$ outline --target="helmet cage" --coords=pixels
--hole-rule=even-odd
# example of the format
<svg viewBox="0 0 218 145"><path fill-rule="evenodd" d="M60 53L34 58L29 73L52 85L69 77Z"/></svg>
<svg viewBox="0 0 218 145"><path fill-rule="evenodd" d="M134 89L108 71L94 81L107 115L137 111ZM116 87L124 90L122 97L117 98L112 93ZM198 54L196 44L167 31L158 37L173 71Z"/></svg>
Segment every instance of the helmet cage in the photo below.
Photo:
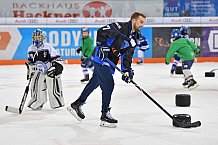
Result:
<svg viewBox="0 0 218 145"><path fill-rule="evenodd" d="M32 37L33 45L37 47L38 49L41 45L42 47L43 42L43 38L44 40L42 32L40 29L38 29L34 31Z"/></svg>

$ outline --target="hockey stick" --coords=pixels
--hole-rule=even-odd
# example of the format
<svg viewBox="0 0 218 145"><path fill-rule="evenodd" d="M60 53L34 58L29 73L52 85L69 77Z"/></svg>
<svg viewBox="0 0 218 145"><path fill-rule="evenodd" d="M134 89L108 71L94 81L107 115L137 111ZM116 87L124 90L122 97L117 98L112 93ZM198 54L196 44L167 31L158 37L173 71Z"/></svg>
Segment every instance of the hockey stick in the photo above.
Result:
<svg viewBox="0 0 218 145"><path fill-rule="evenodd" d="M5 107L5 111L18 114L21 114L23 110L26 100L29 90L29 86L31 81L31 77L27 76L27 80L29 77L29 81L28 84L25 89L25 91L22 98L19 108L16 108L8 106ZM29 66L25 63L27 67Z"/></svg>
<svg viewBox="0 0 218 145"><path fill-rule="evenodd" d="M200 121L192 122L194 123L181 122L177 120L167 111L156 101L146 92L132 80L131 79L131 83L135 85L136 89L137 88L145 95L156 105L165 113L180 127L184 128L197 127L201 126L201 122ZM112 61L107 58L106 59L106 60L108 63L122 74L123 74L123 73L120 68L115 65Z"/></svg>
<svg viewBox="0 0 218 145"><path fill-rule="evenodd" d="M30 77L28 84L25 89L25 91L22 98L19 108L16 108L8 106L5 107L5 111L13 113L21 114L23 110L25 102L26 102L27 94L28 96L30 81L31 83L31 79Z"/></svg>

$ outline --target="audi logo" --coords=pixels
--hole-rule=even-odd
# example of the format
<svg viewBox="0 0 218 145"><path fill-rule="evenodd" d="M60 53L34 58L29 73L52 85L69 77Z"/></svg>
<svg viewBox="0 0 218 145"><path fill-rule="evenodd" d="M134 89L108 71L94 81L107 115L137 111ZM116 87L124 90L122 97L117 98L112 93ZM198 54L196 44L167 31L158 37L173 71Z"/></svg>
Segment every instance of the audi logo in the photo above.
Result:
<svg viewBox="0 0 218 145"><path fill-rule="evenodd" d="M78 23L78 19L68 19L68 23Z"/></svg>
<svg viewBox="0 0 218 145"><path fill-rule="evenodd" d="M153 23L155 22L155 19L146 19L146 22Z"/></svg>
<svg viewBox="0 0 218 145"><path fill-rule="evenodd" d="M117 20L115 19L108 19L107 22L110 23L117 22Z"/></svg>
<svg viewBox="0 0 218 145"><path fill-rule="evenodd" d="M28 23L34 24L32 23L38 23L38 20L36 19L28 19Z"/></svg>
<svg viewBox="0 0 218 145"><path fill-rule="evenodd" d="M193 22L193 19L189 18L185 18L184 20L183 18L183 22Z"/></svg>

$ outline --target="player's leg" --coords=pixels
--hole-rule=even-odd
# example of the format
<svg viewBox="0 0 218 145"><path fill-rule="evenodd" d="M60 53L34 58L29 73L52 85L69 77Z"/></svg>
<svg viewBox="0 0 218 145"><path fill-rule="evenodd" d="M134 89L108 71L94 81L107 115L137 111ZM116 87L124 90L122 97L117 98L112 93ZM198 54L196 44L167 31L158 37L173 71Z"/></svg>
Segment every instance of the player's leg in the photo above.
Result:
<svg viewBox="0 0 218 145"><path fill-rule="evenodd" d="M173 75L180 60L180 58L176 53L174 56L174 60L172 65L170 73L172 74L170 75Z"/></svg>
<svg viewBox="0 0 218 145"><path fill-rule="evenodd" d="M80 80L82 82L89 81L89 73L87 67L87 62L88 64L87 58L83 60L81 64L82 71L84 76L84 78Z"/></svg>
<svg viewBox="0 0 218 145"><path fill-rule="evenodd" d="M54 78L47 76L46 77L46 81L48 93L50 105L52 109L56 109L57 108L62 107L66 104L64 104L63 91L61 77L59 74L59 76L55 76Z"/></svg>
<svg viewBox="0 0 218 145"><path fill-rule="evenodd" d="M47 101L47 95L46 86L47 88L45 81L45 75L38 71L36 71L33 76L31 84L31 98L27 105L30 108L34 110L37 110L42 109L44 103L45 104Z"/></svg>
<svg viewBox="0 0 218 145"><path fill-rule="evenodd" d="M94 66L92 61L89 57L88 64L89 65L87 65L89 69L93 72L94 70Z"/></svg>
<svg viewBox="0 0 218 145"><path fill-rule="evenodd" d="M94 72L91 79L90 80L83 90L81 94L77 100L72 103L71 104L67 109L76 119L80 121L85 118L85 116L82 110L82 106L86 101L88 97L93 91L94 90L99 86L99 82L97 77L95 71Z"/></svg>
<svg viewBox="0 0 218 145"><path fill-rule="evenodd" d="M53 64L52 65L48 70L46 77L47 91L48 89L49 100L51 108L55 109L56 108L63 107L64 105L63 90L62 86L61 75L63 70L63 66L60 61L55 61L51 63Z"/></svg>
<svg viewBox="0 0 218 145"><path fill-rule="evenodd" d="M190 70L193 64L194 60L187 60L189 61L184 61L182 62L183 72L185 79L185 83L184 81L183 86L189 88L189 89L193 89L199 86L195 80L194 81L193 75Z"/></svg>
<svg viewBox="0 0 218 145"><path fill-rule="evenodd" d="M138 51L138 55L139 61L138 59L137 64L140 64L144 62L144 51L146 50L140 49Z"/></svg>
<svg viewBox="0 0 218 145"><path fill-rule="evenodd" d="M95 63L94 64L94 68L95 66L94 73L95 71L98 78L100 87L101 87L102 93L102 111L101 109L102 114L100 118L101 122L100 126L112 127L116 127L116 124L119 122L111 116L110 111L109 104L110 106L111 97L114 87L114 81L113 77L111 73L111 68L107 66L103 65L103 66L99 64Z"/></svg>

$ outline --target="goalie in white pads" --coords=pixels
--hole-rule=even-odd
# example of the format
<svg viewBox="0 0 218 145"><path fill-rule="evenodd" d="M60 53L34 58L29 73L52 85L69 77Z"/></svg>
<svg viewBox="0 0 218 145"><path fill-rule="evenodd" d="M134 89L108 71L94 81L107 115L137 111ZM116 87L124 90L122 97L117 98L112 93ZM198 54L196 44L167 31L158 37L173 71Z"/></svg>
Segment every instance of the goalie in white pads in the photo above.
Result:
<svg viewBox="0 0 218 145"><path fill-rule="evenodd" d="M32 39L33 43L28 49L28 66L27 79L31 79L29 78L32 77L31 88L31 98L29 102L28 103L28 107L34 110L40 110L47 101L47 92L49 99L50 105L52 109L58 108L64 106L64 102L62 85L61 78L63 67L60 62L58 53L50 44L46 42L46 32L43 31L39 29L37 29L33 32Z"/></svg>

